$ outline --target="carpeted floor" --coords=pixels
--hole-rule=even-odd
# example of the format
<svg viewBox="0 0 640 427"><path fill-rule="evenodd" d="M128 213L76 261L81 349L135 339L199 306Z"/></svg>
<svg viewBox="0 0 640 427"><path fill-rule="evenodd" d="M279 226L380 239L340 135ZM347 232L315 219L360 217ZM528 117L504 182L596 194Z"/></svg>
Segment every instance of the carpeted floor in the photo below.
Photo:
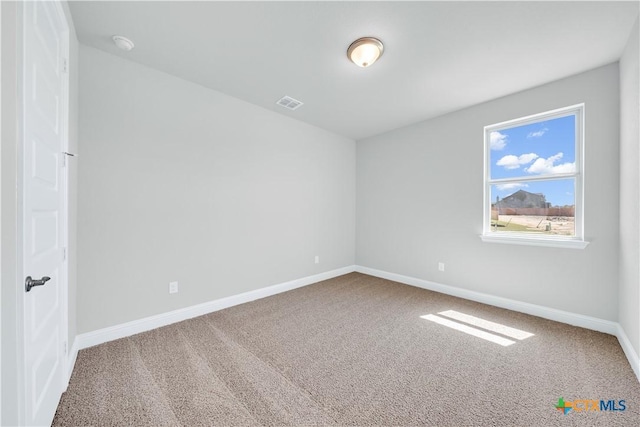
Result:
<svg viewBox="0 0 640 427"><path fill-rule="evenodd" d="M54 421L55 426L124 425L147 426L355 425L520 426L640 426L640 386L615 337L380 279L353 272L341 277L80 351L68 391L63 396ZM535 334L523 340L508 338L515 343L505 347L420 317L452 310ZM626 411L570 411L566 415L555 408L561 396L565 401L588 400L625 400Z"/></svg>

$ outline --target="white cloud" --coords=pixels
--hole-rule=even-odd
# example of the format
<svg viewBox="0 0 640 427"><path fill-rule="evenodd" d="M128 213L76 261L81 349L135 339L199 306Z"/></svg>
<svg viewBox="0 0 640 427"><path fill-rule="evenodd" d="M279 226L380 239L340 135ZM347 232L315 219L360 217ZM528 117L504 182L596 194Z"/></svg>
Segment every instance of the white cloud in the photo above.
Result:
<svg viewBox="0 0 640 427"><path fill-rule="evenodd" d="M496 165L503 166L507 169L516 169L523 165L527 164L531 162L539 157L536 153L529 153L527 154L523 154L519 156L511 155L507 155L498 160Z"/></svg>
<svg viewBox="0 0 640 427"><path fill-rule="evenodd" d="M527 153L529 154L524 154L519 156L518 159L519 163L523 165L531 162L539 157L537 154L533 153Z"/></svg>
<svg viewBox="0 0 640 427"><path fill-rule="evenodd" d="M537 138L542 136L550 129L546 128L544 128L538 131L532 132L530 132L527 136L527 138Z"/></svg>
<svg viewBox="0 0 640 427"><path fill-rule="evenodd" d="M490 149L498 151L504 149L507 143L507 138L508 136L504 134L500 134L502 133L495 131L490 133Z"/></svg>
<svg viewBox="0 0 640 427"><path fill-rule="evenodd" d="M518 161L518 157L514 155L507 155L498 160L499 161L495 164L499 166L503 166L507 169L516 169L520 167L520 165Z"/></svg>
<svg viewBox="0 0 640 427"><path fill-rule="evenodd" d="M561 152L547 158L537 158L533 164L525 170L529 173L534 174L546 174L569 173L575 172L575 162L569 162L556 165L556 162L562 159L563 153Z"/></svg>
<svg viewBox="0 0 640 427"><path fill-rule="evenodd" d="M521 183L506 183L508 184L503 184L497 185L497 189L501 191L508 190L512 190L518 188L527 188L529 184Z"/></svg>

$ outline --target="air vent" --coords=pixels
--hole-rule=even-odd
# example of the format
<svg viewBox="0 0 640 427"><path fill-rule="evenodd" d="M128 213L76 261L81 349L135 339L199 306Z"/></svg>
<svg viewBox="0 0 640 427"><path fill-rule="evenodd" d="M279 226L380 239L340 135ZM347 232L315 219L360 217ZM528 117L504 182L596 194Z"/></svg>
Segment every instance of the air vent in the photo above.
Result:
<svg viewBox="0 0 640 427"><path fill-rule="evenodd" d="M278 100L276 104L281 106L290 110L295 110L304 104L302 102L288 96L284 96L284 97L279 100Z"/></svg>

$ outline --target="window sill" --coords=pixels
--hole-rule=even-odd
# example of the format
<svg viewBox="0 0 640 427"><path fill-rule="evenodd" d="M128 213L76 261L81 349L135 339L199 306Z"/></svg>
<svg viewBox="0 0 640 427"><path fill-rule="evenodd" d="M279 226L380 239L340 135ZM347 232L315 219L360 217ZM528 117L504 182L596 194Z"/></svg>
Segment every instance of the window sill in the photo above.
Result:
<svg viewBox="0 0 640 427"><path fill-rule="evenodd" d="M497 243L519 245L548 247L576 249L584 249L590 243L584 240L566 239L555 239L530 237L516 236L494 235L480 235L482 242Z"/></svg>

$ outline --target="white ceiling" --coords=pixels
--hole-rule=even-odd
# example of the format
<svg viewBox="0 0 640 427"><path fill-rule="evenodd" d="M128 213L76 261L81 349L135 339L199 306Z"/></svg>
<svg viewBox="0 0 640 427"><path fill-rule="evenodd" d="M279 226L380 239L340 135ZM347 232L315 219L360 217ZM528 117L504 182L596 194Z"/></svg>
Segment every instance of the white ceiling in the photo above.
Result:
<svg viewBox="0 0 640 427"><path fill-rule="evenodd" d="M70 2L74 24L81 43L118 55L260 106L357 140L617 61L621 54L638 13L638 2L234 2L84 2ZM363 36L376 36L385 43L385 53L371 68L362 69L349 62L345 53L351 41ZM112 42L110 37L116 34L131 38L137 47L131 52L119 51ZM286 94L306 104L292 112L274 104Z"/></svg>

